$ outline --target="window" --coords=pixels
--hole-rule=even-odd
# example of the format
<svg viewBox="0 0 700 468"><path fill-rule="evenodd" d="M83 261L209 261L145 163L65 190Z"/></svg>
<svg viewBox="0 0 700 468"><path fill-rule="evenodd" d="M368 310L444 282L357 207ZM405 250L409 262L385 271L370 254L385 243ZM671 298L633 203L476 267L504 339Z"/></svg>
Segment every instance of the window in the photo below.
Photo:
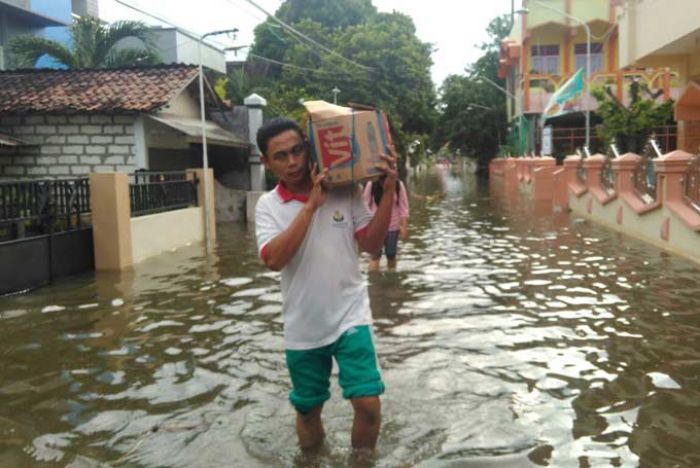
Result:
<svg viewBox="0 0 700 468"><path fill-rule="evenodd" d="M600 43L591 43L591 73L599 72L603 70L603 45ZM580 68L586 71L587 44L575 44L575 57L574 72Z"/></svg>
<svg viewBox="0 0 700 468"><path fill-rule="evenodd" d="M558 75L560 74L560 68L559 45L542 45L540 46L533 46L531 50L532 60L531 69L536 73Z"/></svg>

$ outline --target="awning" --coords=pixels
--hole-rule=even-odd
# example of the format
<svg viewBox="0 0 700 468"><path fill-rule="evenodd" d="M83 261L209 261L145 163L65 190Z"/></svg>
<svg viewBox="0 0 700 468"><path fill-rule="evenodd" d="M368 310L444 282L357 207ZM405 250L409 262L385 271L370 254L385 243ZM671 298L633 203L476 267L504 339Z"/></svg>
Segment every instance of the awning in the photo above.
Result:
<svg viewBox="0 0 700 468"><path fill-rule="evenodd" d="M13 137L5 135L0 133L0 146L22 146L27 144L23 141Z"/></svg>
<svg viewBox="0 0 700 468"><path fill-rule="evenodd" d="M700 84L696 82L691 81L682 92L678 100L675 105L675 121L695 121L700 120Z"/></svg>
<svg viewBox="0 0 700 468"><path fill-rule="evenodd" d="M149 115L150 118L175 130L185 135L189 143L202 143L202 128L200 119L182 117L159 115L160 116ZM205 125L208 144L242 148L249 148L249 143L239 138L232 133L224 129L215 123L210 121L206 121Z"/></svg>

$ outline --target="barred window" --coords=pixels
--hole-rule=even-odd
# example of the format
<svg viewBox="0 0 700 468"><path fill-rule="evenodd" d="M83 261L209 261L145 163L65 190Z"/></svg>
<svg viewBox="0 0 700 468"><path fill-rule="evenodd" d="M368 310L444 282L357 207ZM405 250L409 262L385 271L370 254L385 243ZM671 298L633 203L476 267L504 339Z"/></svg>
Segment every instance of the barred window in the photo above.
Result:
<svg viewBox="0 0 700 468"><path fill-rule="evenodd" d="M538 45L531 48L532 62L532 69L535 73L559 75L560 73L560 64L559 45Z"/></svg>
<svg viewBox="0 0 700 468"><path fill-rule="evenodd" d="M603 44L599 43L591 43L591 74L603 70ZM581 68L585 71L586 70L587 44L575 44L574 50L575 58L574 70Z"/></svg>

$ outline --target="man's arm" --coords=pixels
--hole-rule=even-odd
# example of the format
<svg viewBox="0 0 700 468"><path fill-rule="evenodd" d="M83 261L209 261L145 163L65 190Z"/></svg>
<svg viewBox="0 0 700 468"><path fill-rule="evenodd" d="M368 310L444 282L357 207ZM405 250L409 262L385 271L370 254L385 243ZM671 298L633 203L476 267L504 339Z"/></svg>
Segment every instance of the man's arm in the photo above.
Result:
<svg viewBox="0 0 700 468"><path fill-rule="evenodd" d="M395 151L390 147L390 156L382 156L387 163L387 167L383 169L386 175L383 187L383 194L374 216L368 225L364 234L357 239L358 244L363 251L368 252L376 252L383 245L385 236L391 220L391 213L393 208L397 175Z"/></svg>
<svg viewBox="0 0 700 468"><path fill-rule="evenodd" d="M325 192L320 183L325 177L327 171L315 176L315 165L311 172L311 176L313 181L313 187L308 200L294 219L286 229L272 239L265 245L262 259L266 266L275 271L280 271L289 263L296 253L304 240L316 209L324 203L326 198Z"/></svg>

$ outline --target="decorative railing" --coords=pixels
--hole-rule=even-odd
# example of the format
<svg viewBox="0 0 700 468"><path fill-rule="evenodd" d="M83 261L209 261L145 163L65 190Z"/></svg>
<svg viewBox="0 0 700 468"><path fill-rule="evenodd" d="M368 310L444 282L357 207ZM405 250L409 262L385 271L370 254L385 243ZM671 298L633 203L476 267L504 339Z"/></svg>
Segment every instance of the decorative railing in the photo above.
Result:
<svg viewBox="0 0 700 468"><path fill-rule="evenodd" d="M694 157L691 161L686 172L685 181L685 196L689 203L700 213L700 154Z"/></svg>
<svg viewBox="0 0 700 468"><path fill-rule="evenodd" d="M612 161L616 158L620 156L615 144L614 143L610 145L609 150L606 154L606 157L603 165L600 171L600 183L606 193L611 194L615 192L615 173L613 169Z"/></svg>
<svg viewBox="0 0 700 468"><path fill-rule="evenodd" d="M171 172L157 172L137 171L130 175L129 193L132 217L140 216L162 212L175 210L197 205L197 181L195 177L189 178L187 173L183 171Z"/></svg>
<svg viewBox="0 0 700 468"><path fill-rule="evenodd" d="M587 174L586 169L584 166L584 161L589 154L588 149L584 147L584 151L578 150L576 151L580 158L578 164L576 168L576 174L577 178L581 183L585 185L587 181Z"/></svg>
<svg viewBox="0 0 700 468"><path fill-rule="evenodd" d="M74 179L46 180L26 180L0 181L0 240L8 240L82 228L82 215L90 212L90 190L88 177Z"/></svg>
<svg viewBox="0 0 700 468"><path fill-rule="evenodd" d="M660 150L653 136L646 145L633 173L633 177L634 187L637 193L645 203L649 204L654 202L657 197L656 182L656 174L655 165L653 160L662 155Z"/></svg>
<svg viewBox="0 0 700 468"><path fill-rule="evenodd" d="M660 103L670 98L675 100L680 95L681 87L679 76L677 72L663 68L646 68L644 69L630 69L613 72L598 71L591 74L591 88L608 87L620 99L625 106L629 106L631 99L629 90L634 82L642 84L650 92L644 96ZM528 99L526 103L520 103L526 112L541 113L550 101L552 95L572 77L576 70L572 70L570 73L558 75L543 73L529 73L523 76L518 82L518 95L523 94L523 98ZM594 98L589 99L584 96L580 105L581 109L588 108L595 111L598 107L598 101ZM587 81L586 76L583 81Z"/></svg>

